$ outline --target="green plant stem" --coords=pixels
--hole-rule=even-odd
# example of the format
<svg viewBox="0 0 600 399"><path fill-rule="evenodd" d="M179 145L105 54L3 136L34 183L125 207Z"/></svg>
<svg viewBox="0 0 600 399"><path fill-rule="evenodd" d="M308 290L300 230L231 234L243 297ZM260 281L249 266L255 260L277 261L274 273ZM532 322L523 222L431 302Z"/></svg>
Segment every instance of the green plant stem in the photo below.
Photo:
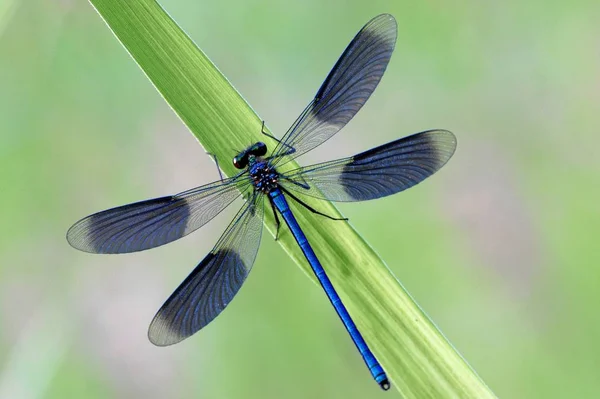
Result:
<svg viewBox="0 0 600 399"><path fill-rule="evenodd" d="M291 205L295 214L332 281L366 340L388 373L394 386L407 398L494 398L492 392L452 346L414 301L375 252L354 229L349 223L326 221L297 206ZM205 55L154 0L89 0L100 15L167 102L188 127L207 151L217 155L219 159L231 159L231 148L243 148L251 140L266 140L261 134L261 120L233 87ZM310 268L289 232L283 228L278 241L296 263L314 280ZM318 200L318 209L330 215L340 214L333 204ZM273 233L274 219L267 211L266 226ZM232 175L236 169L224 162L221 166L226 174ZM307 200L312 206L317 200Z"/></svg>

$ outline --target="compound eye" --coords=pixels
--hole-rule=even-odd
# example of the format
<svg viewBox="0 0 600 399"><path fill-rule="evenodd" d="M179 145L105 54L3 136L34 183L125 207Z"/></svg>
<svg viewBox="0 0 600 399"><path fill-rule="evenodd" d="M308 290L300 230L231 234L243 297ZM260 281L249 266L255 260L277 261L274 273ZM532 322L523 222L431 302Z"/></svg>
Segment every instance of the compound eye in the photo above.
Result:
<svg viewBox="0 0 600 399"><path fill-rule="evenodd" d="M265 143L261 142L257 142L254 146L253 150L253 154L257 156L262 156L266 155L267 151L267 147Z"/></svg>
<svg viewBox="0 0 600 399"><path fill-rule="evenodd" d="M242 169L246 167L247 165L247 158L244 154L244 156L237 156L233 158L233 165L238 169Z"/></svg>

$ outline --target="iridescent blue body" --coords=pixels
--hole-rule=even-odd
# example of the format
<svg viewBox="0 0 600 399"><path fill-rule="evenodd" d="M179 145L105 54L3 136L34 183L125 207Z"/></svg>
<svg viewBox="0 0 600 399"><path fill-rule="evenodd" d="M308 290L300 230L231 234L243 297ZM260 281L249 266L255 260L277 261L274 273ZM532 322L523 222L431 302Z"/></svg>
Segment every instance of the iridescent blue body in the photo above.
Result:
<svg viewBox="0 0 600 399"><path fill-rule="evenodd" d="M388 390L389 382L383 369L369 348L336 291L304 233L293 214L283 193L277 183L278 179L278 172L266 161L250 156L248 164L249 176L255 189L264 193L270 197L275 208L282 216L304 255L349 334L364 360L373 377L382 388Z"/></svg>
<svg viewBox="0 0 600 399"><path fill-rule="evenodd" d="M268 194L274 190L278 190L278 174L275 170L267 161L261 160L252 155L249 157L248 170L249 177L255 189L256 190L263 193Z"/></svg>
<svg viewBox="0 0 600 399"><path fill-rule="evenodd" d="M282 216L377 383L384 389L390 389L390 383L382 367L368 346L341 300L289 206L287 200L294 200L310 212L340 223L344 220L320 212L302 200L307 196L323 200L347 202L372 200L395 194L418 184L439 170L453 156L457 140L451 132L444 130L430 130L404 137L353 156L284 171L281 166L322 144L344 127L362 107L376 88L386 69L395 45L397 34L396 22L391 15L382 14L369 21L351 41L309 104L280 141L263 130L263 134L278 143L267 157L267 144L258 141L233 157L233 165L241 171L235 176L179 193L113 208L87 216L73 225L67 233L67 240L74 248L91 253L127 253L145 250L163 245L183 237L204 225L242 195L246 201L213 248L174 291L157 312L149 327L148 338L154 345L163 346L175 344L191 336L214 320L227 306L239 291L251 269L259 248L267 199L274 213L278 233L280 225L278 215Z"/></svg>

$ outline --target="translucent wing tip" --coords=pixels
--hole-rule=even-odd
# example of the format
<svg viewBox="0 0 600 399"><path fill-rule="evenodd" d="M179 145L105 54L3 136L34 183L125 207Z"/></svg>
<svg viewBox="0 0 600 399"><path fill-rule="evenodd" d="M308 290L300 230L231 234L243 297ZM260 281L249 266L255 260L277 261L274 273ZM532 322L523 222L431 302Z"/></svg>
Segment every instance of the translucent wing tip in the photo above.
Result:
<svg viewBox="0 0 600 399"><path fill-rule="evenodd" d="M386 58L389 60L394 49L397 37L397 24L395 18L389 14L381 14L372 19L358 32L353 41L355 43L361 43L363 42L370 43L368 47L378 46L386 54Z"/></svg>
<svg viewBox="0 0 600 399"><path fill-rule="evenodd" d="M376 16L369 21L366 25L368 26L372 24L388 24L393 25L397 27L397 23L393 15L392 15L388 13L383 13Z"/></svg>
<svg viewBox="0 0 600 399"><path fill-rule="evenodd" d="M383 39L390 42L393 49L397 38L397 23L394 17L390 14L380 14L372 19L364 26L363 30L377 36L379 36Z"/></svg>
<svg viewBox="0 0 600 399"><path fill-rule="evenodd" d="M421 133L427 141L427 145L434 151L437 163L436 166L436 170L438 170L446 164L456 151L457 143L457 138L453 133L447 130L435 129L436 130L431 130Z"/></svg>
<svg viewBox="0 0 600 399"><path fill-rule="evenodd" d="M149 327L148 334L148 338L152 344L160 347L169 346L180 342L189 336L180 334L173 328L172 324L165 314L164 314L159 311L155 316Z"/></svg>
<svg viewBox="0 0 600 399"><path fill-rule="evenodd" d="M84 252L93 253L98 253L98 251L92 240L90 238L90 229L92 222L92 215L80 220L70 227L66 234L66 238L68 243L74 248L80 250Z"/></svg>

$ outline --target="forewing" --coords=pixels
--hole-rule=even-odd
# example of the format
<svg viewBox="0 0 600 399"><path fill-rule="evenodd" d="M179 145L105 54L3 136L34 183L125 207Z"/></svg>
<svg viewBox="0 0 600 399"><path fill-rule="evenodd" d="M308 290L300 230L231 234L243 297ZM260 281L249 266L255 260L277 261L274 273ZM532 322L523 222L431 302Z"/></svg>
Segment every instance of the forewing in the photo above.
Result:
<svg viewBox="0 0 600 399"><path fill-rule="evenodd" d="M273 153L273 163L278 163L284 158L286 162L301 155L323 143L335 134L349 122L365 103L377 86L388 64L395 45L397 34L396 20L390 14L382 14L369 21L357 34L343 53L327 77L313 100L288 131Z"/></svg>
<svg viewBox="0 0 600 399"><path fill-rule="evenodd" d="M284 175L280 182L285 188L318 198L341 202L370 200L394 194L416 185L439 170L452 156L456 148L456 138L451 132L444 130L431 130L409 136L383 145L351 157L295 169Z"/></svg>
<svg viewBox="0 0 600 399"><path fill-rule="evenodd" d="M179 194L139 202L103 211L89 216L75 223L67 232L67 239L70 245L84 252L110 254L135 252L160 246L178 239L194 231L212 219L250 186L248 181L237 177L202 186Z"/></svg>
<svg viewBox="0 0 600 399"><path fill-rule="evenodd" d="M248 202L239 212L213 249L174 292L157 313L150 325L148 335L151 342L160 347L174 344L192 335L209 323L222 312L242 286L254 262L260 243L264 211L263 204L263 195L259 194L255 199Z"/></svg>

